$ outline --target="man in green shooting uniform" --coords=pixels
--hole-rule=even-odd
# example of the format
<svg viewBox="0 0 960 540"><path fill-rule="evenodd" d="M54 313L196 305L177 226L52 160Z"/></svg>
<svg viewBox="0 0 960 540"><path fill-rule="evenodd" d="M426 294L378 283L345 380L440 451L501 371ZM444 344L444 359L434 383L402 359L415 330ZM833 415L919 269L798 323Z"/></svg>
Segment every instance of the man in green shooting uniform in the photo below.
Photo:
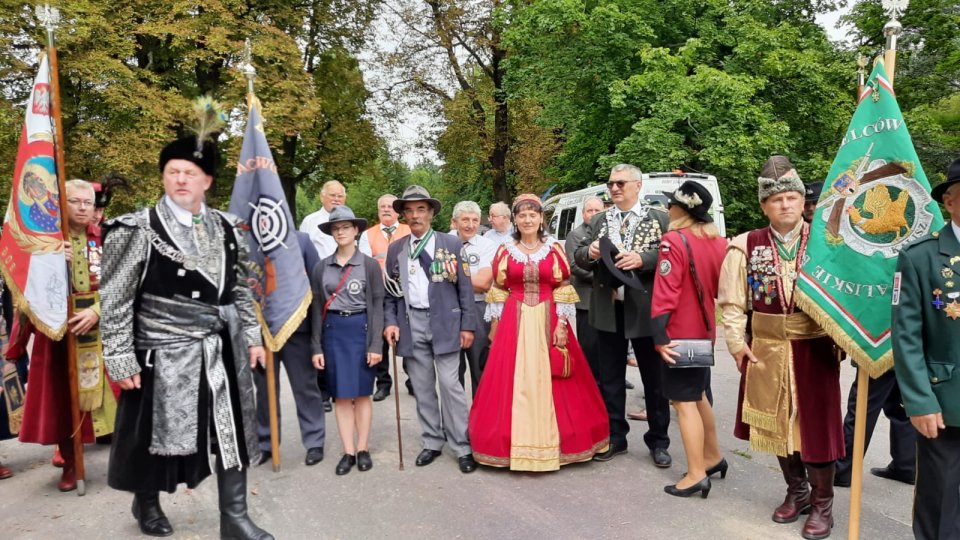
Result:
<svg viewBox="0 0 960 540"><path fill-rule="evenodd" d="M932 189L933 198L944 204L952 219L941 230L933 232L904 249L899 257L894 282L892 321L893 350L896 374L900 384L904 407L913 425L920 434L917 445L917 475L914 505L913 532L917 539L960 538L960 240L960 158L949 166L947 181Z"/></svg>

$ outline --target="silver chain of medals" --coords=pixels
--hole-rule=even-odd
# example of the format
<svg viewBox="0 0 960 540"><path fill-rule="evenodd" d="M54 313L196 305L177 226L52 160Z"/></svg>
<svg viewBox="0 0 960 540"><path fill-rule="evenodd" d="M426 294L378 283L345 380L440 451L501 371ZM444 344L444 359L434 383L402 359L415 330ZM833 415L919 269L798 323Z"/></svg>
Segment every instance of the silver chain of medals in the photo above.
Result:
<svg viewBox="0 0 960 540"><path fill-rule="evenodd" d="M149 225L144 216L138 216L138 224L147 236L152 246L156 249L159 254L180 264L188 271L194 271L199 268L201 260L199 256L187 254L175 247L165 242ZM213 224L218 238L222 238L222 228L218 219L213 219Z"/></svg>

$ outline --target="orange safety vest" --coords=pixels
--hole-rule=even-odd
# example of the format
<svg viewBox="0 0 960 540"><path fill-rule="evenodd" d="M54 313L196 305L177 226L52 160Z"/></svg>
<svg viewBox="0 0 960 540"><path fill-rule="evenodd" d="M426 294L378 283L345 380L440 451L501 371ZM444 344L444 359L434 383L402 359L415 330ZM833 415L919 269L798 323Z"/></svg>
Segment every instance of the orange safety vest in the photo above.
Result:
<svg viewBox="0 0 960 540"><path fill-rule="evenodd" d="M388 244L386 236L382 230L381 225L378 223L367 229L367 238L370 245L372 255L380 264L382 269L385 265L385 260L388 248ZM392 236L391 243L412 233L408 225L401 223L397 223L397 227Z"/></svg>

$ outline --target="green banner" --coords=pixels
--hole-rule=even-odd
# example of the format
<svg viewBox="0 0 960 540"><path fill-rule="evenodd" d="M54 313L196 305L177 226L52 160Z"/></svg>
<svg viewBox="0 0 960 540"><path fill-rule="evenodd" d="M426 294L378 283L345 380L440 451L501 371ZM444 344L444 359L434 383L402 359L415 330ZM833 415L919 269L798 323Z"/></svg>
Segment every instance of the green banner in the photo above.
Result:
<svg viewBox="0 0 960 540"><path fill-rule="evenodd" d="M915 240L942 227L944 222L939 207L930 195L930 185L920 163L891 85L882 64L878 62L858 99L858 105L825 181L811 228L807 250L797 285L798 305L818 321L859 366L875 378L893 366L890 329L893 276L899 251Z"/></svg>

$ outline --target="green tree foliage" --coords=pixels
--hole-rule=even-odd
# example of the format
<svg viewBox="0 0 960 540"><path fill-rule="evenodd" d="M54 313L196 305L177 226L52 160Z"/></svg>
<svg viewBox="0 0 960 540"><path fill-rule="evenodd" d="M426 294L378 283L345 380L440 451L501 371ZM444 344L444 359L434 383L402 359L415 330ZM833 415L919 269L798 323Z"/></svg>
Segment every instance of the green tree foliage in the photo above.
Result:
<svg viewBox="0 0 960 540"><path fill-rule="evenodd" d="M566 140L555 166L565 188L580 187L605 176L615 162L631 162L646 170L680 169L715 174L720 180L726 206L728 225L734 232L758 225L755 178L762 162L771 154L784 153L792 157L801 175L811 182L825 175L853 107L853 75L851 54L838 51L812 19L816 12L833 7L825 3L745 1L734 4L721 0L614 1L546 0L516 9L505 39L510 51L508 89L534 98L543 105L542 123L563 130Z"/></svg>
<svg viewBox="0 0 960 540"><path fill-rule="evenodd" d="M115 212L152 202L159 195L157 155L165 143L183 134L193 97L209 93L233 110L231 128L221 138L224 161L219 176L221 186L213 202L222 204L228 195L245 115L246 84L237 68L247 37L253 42L253 62L257 69L257 94L264 106L268 132L288 195L292 201L294 185L304 180L318 181L330 175L347 175L375 157L376 140L369 122L363 121L365 92L354 58L346 51L361 45L377 2L371 1L310 0L293 4L274 0L247 1L223 0L189 3L161 0L101 2L80 0L59 3L63 20L57 33L68 175L94 179L111 170L131 177L135 190L120 196ZM36 70L36 56L45 45L45 33L37 26L32 6L9 0L0 0L0 85L4 90L0 127L22 123L22 105ZM0 175L10 177L17 144L0 146Z"/></svg>

